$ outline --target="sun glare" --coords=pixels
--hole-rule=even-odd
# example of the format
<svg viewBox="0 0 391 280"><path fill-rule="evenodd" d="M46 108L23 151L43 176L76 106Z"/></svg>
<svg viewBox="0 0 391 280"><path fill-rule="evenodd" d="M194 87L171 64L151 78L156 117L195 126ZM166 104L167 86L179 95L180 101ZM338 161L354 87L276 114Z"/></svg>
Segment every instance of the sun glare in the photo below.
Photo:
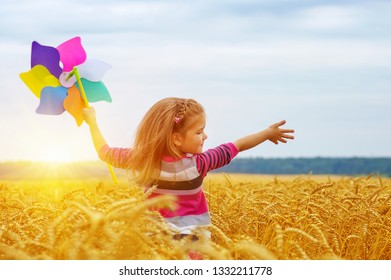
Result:
<svg viewBox="0 0 391 280"><path fill-rule="evenodd" d="M59 149L48 147L46 147L46 148L42 150L37 159L38 161L54 163L65 163L69 162L78 161L77 160L71 152L66 149Z"/></svg>

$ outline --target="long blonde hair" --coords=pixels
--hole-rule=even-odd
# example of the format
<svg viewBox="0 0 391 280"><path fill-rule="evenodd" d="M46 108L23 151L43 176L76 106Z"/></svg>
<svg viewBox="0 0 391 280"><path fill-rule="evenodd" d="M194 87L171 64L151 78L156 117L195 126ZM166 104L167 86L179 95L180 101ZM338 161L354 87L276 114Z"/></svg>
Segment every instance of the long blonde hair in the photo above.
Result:
<svg viewBox="0 0 391 280"><path fill-rule="evenodd" d="M184 133L191 124L192 117L204 113L204 108L196 101L192 99L170 97L161 100L154 104L148 111L143 118L138 127L134 143L129 161L129 166L137 182L141 185L150 185L156 183L160 173L161 167L161 162L164 155L178 158L182 155L173 142L172 136L174 132Z"/></svg>

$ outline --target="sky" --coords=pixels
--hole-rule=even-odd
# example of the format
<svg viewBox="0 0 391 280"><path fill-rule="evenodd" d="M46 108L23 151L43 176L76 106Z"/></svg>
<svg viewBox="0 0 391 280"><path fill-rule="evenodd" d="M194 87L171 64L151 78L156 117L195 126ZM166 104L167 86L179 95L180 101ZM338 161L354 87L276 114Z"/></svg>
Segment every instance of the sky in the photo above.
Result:
<svg viewBox="0 0 391 280"><path fill-rule="evenodd" d="M0 161L85 160L97 159L86 123L79 127L67 112L59 116L41 115L34 113L40 102L19 78L19 74L30 69L31 42L36 41L41 44L55 47L73 37L80 36L88 57L100 59L113 65L102 80L110 91L113 101L92 103L96 110L98 123L110 146L130 147L138 124L145 112L158 100L171 96L194 98L205 107L207 115L206 132L208 136L204 148L210 148L262 130L284 118L288 123L284 127L295 129L295 140L279 146L268 142L242 153L241 157L349 157L353 156L376 157L391 157L391 16L391 2L376 0L335 1L293 0L226 0L173 1L151 0L138 1L112 0L29 1L0 0L0 78Z"/></svg>

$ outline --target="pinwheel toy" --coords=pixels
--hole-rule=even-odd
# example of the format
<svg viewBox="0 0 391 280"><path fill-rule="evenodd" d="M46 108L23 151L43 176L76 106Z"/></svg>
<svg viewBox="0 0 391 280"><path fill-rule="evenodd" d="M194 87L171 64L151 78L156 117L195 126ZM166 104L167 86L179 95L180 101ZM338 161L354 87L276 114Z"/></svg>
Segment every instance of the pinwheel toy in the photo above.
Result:
<svg viewBox="0 0 391 280"><path fill-rule="evenodd" d="M31 69L20 74L20 78L40 101L39 105L36 110L37 114L59 115L66 111L74 117L78 126L83 123L82 109L89 107L89 102L106 101L111 103L111 97L105 85L100 81L106 72L112 67L105 62L95 59L87 59L87 55L81 43L81 37L75 37L55 47L47 46L42 45L35 41L32 43L31 56ZM108 167L115 183L118 183L112 168L109 164Z"/></svg>

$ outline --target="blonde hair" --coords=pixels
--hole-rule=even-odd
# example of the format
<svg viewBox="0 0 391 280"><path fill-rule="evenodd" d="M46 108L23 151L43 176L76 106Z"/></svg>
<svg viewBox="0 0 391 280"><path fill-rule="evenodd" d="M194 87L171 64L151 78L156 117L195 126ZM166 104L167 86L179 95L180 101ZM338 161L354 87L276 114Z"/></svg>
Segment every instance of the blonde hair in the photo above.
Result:
<svg viewBox="0 0 391 280"><path fill-rule="evenodd" d="M173 144L172 136L174 132L185 133L188 127L190 127L192 122L192 117L196 116L205 112L201 104L192 99L169 97L159 101L152 106L145 115L139 125L137 130L135 140L129 160L129 166L137 182L141 185L150 185L157 182L161 168L161 163L163 156L171 156L175 158L180 158L181 154L177 147Z"/></svg>

